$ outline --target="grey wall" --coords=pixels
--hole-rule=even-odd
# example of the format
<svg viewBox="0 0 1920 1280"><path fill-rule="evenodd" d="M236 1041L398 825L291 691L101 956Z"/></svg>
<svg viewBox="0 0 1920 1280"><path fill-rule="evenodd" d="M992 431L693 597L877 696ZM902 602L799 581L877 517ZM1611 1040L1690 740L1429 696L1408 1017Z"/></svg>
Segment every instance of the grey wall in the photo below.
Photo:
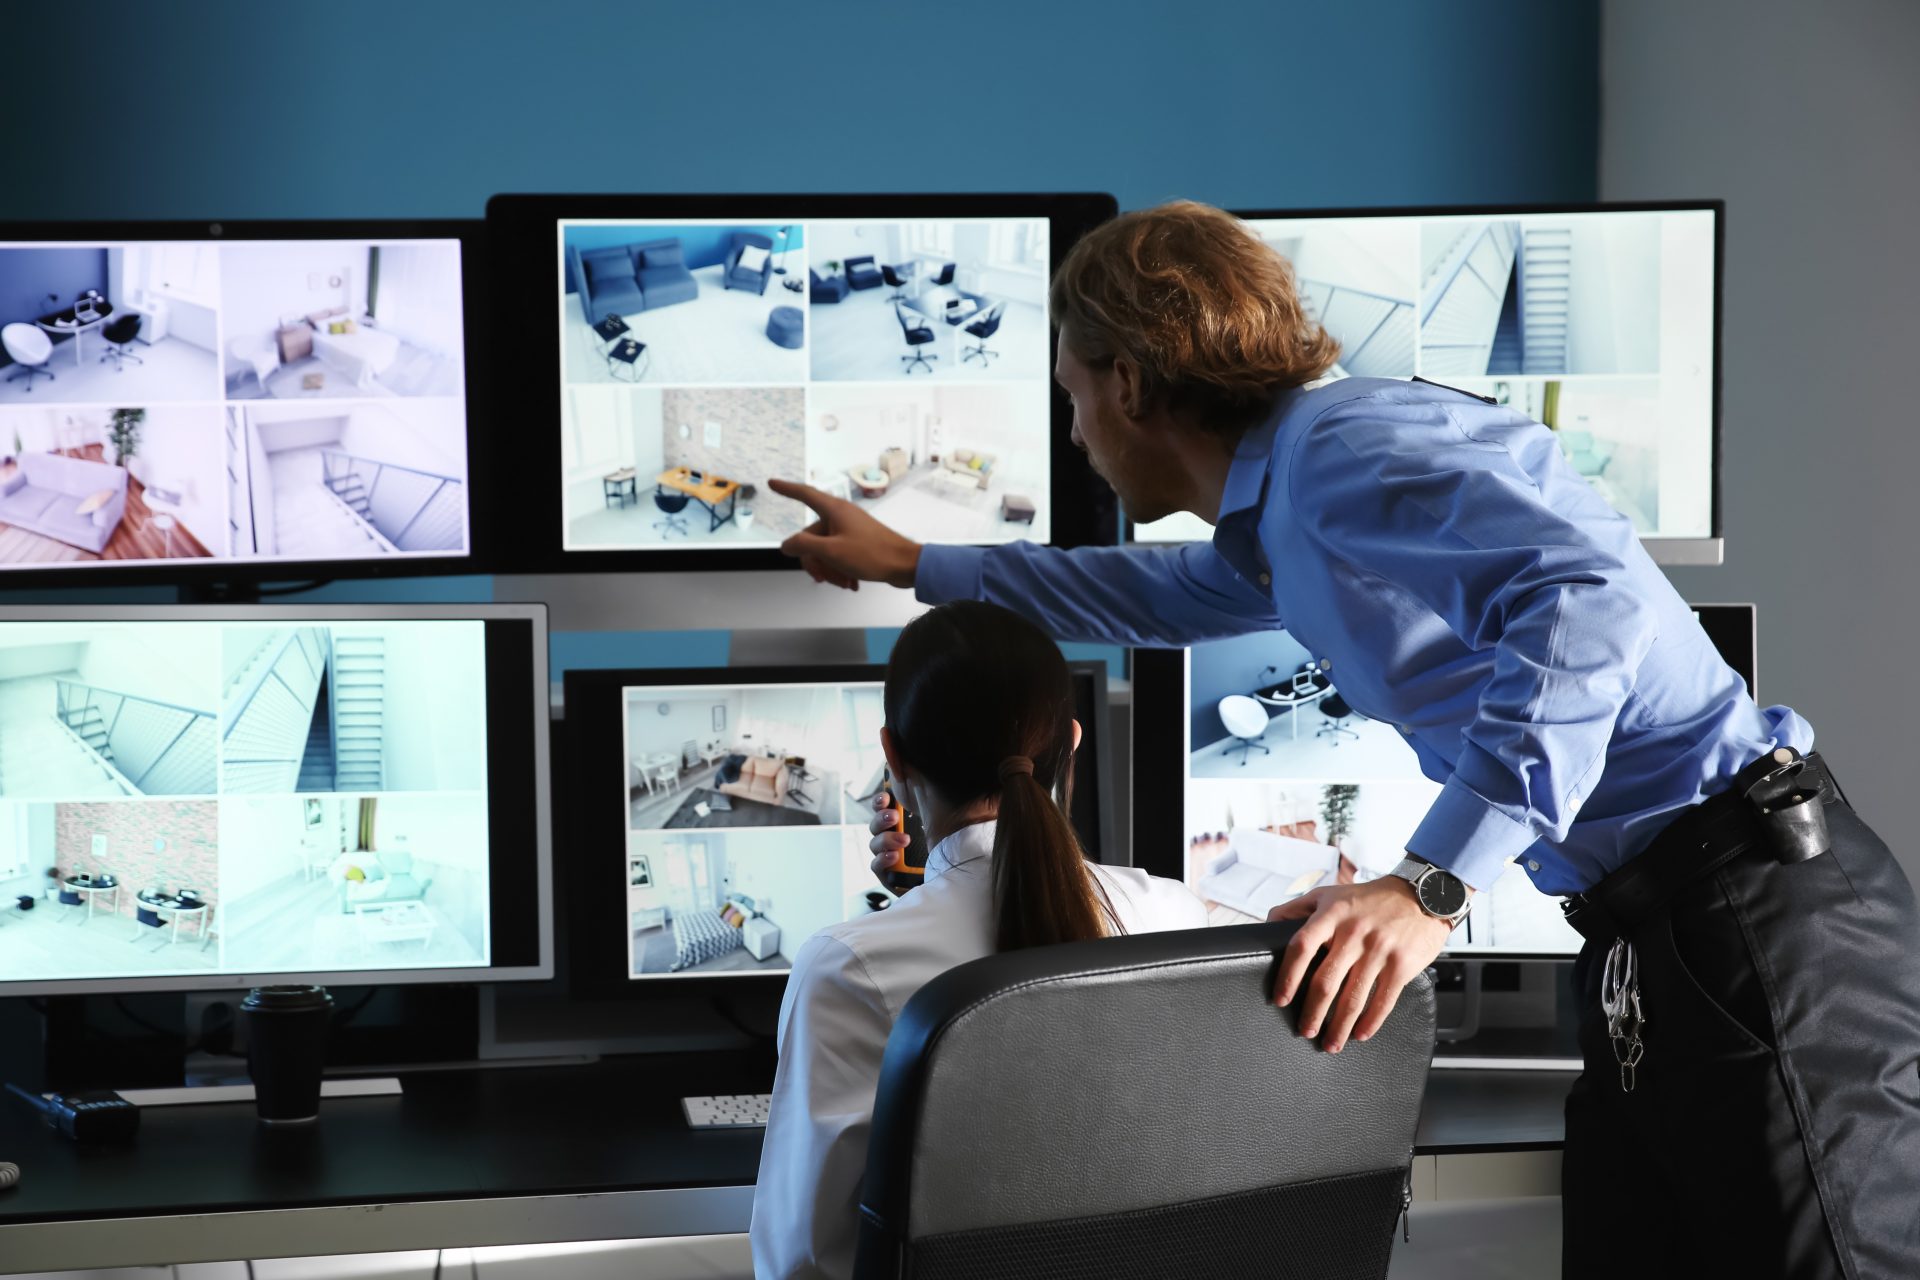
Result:
<svg viewBox="0 0 1920 1280"><path fill-rule="evenodd" d="M1920 522L1920 422L1916 422L1913 346L1920 335L1920 162L1920 7L1907 0L1837 0L1816 6L1781 0L1605 0L1602 11L1600 196L1604 199L1717 196L1728 202L1725 296L1723 474L1727 552L1724 567L1672 572L1689 600L1757 602L1762 700L1792 704L1811 720L1852 801L1886 836L1913 880L1920 881L1920 844L1899 806L1911 796L1916 683L1911 652L1920 624L1914 557Z"/></svg>

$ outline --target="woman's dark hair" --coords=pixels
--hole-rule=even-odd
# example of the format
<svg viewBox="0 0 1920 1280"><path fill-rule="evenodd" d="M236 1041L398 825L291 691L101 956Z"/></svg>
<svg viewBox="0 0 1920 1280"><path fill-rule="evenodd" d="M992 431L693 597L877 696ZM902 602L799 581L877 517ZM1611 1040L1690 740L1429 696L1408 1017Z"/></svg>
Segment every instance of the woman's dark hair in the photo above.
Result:
<svg viewBox="0 0 1920 1280"><path fill-rule="evenodd" d="M1000 951L1100 937L1121 931L1110 902L1087 869L1085 855L1065 813L1072 787L1073 713L1070 673L1057 646L1031 622L999 606L965 600L936 607L906 626L893 648L884 686L885 719L898 753L948 803L960 808L998 796L998 821L993 853L996 944Z"/></svg>

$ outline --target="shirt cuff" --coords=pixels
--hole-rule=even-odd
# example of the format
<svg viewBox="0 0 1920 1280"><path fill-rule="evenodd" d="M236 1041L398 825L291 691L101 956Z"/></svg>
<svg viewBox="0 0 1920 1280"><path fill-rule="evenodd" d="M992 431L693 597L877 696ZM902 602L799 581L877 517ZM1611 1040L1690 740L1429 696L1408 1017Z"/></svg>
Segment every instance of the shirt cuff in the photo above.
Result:
<svg viewBox="0 0 1920 1280"><path fill-rule="evenodd" d="M986 548L929 545L922 547L915 576L915 595L920 602L935 605L955 600L981 598L982 569Z"/></svg>
<svg viewBox="0 0 1920 1280"><path fill-rule="evenodd" d="M1540 839L1529 827L1508 816L1456 777L1450 778L1408 842L1407 851L1431 864L1444 868L1477 891L1489 888L1512 862Z"/></svg>

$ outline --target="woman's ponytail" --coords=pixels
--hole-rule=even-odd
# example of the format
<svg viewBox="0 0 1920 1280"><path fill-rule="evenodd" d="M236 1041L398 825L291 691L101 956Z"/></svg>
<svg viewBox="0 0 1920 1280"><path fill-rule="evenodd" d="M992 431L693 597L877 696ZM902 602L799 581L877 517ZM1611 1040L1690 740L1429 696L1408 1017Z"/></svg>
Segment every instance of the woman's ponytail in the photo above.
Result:
<svg viewBox="0 0 1920 1280"><path fill-rule="evenodd" d="M993 855L997 950L1001 951L1102 937L1119 930L1111 906L1088 872L1084 853L1061 805L1036 778L1033 759L1012 755L1001 762L999 773L1001 789ZM1071 771L1070 749L1063 770Z"/></svg>

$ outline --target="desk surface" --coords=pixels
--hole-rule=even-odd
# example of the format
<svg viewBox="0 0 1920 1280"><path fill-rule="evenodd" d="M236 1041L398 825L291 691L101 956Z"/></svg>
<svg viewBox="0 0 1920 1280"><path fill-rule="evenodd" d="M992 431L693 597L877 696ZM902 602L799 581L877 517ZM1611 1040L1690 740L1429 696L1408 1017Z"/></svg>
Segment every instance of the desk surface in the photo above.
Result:
<svg viewBox="0 0 1920 1280"><path fill-rule="evenodd" d="M700 484L690 481L691 469L683 467L671 469L660 474L657 479L659 484L688 494L710 505L721 503L741 487L738 482L705 476Z"/></svg>
<svg viewBox="0 0 1920 1280"><path fill-rule="evenodd" d="M295 1130L264 1130L247 1104L145 1109L138 1142L125 1148L81 1148L59 1138L10 1098L0 1105L0 1156L21 1165L19 1187L0 1195L0 1272L8 1272L745 1231L762 1140L760 1130L691 1131L678 1105L682 1095L765 1091L772 1075L770 1051L635 1057L594 1066L428 1073L406 1077L403 1096L326 1100L318 1124ZM1417 1147L1420 1154L1552 1148L1562 1141L1561 1107L1570 1077L1559 1073L1443 1071L1432 1074Z"/></svg>

